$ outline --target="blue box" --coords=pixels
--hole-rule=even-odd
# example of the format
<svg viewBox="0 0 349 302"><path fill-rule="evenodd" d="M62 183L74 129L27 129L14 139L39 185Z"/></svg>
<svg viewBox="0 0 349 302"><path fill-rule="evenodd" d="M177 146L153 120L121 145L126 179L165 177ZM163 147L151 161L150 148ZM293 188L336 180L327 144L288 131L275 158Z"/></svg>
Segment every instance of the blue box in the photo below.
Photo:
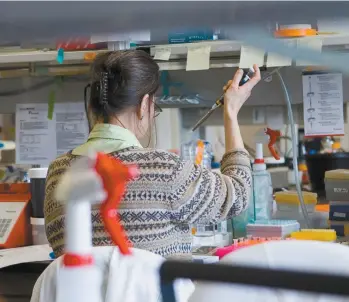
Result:
<svg viewBox="0 0 349 302"><path fill-rule="evenodd" d="M332 221L348 221L349 223L349 203L347 202L332 202L330 203L329 220Z"/></svg>
<svg viewBox="0 0 349 302"><path fill-rule="evenodd" d="M213 40L214 33L213 30L212 30L200 29L202 30L197 30L179 31L173 32L168 34L168 40L169 44L176 44L189 43L201 41Z"/></svg>

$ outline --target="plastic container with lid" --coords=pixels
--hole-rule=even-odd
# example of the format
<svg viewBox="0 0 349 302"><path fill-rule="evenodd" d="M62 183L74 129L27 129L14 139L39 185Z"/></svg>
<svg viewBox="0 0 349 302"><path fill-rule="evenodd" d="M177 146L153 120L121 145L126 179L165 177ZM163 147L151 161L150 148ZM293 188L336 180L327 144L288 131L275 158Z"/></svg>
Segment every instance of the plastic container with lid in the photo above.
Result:
<svg viewBox="0 0 349 302"><path fill-rule="evenodd" d="M204 140L193 140L189 142L181 144L181 157L182 159L191 161L198 165L202 166L208 169L211 169L212 155L212 147L210 143ZM216 245L216 234L219 226L212 224L206 224L198 223L191 226L191 230L193 237L192 243L193 247L213 245Z"/></svg>
<svg viewBox="0 0 349 302"><path fill-rule="evenodd" d="M298 232L293 232L290 237L293 239L300 240L313 240L318 241L335 242L337 238L336 232L334 230L320 229L304 229Z"/></svg>
<svg viewBox="0 0 349 302"><path fill-rule="evenodd" d="M300 201L298 195L296 191L282 191L284 192L279 192L275 193L275 201L277 205L277 210L280 211L292 211L301 212L301 208ZM306 192L302 192L303 198L308 212L313 212L315 211L315 207L317 203L317 195L316 193Z"/></svg>
<svg viewBox="0 0 349 302"><path fill-rule="evenodd" d="M276 220L265 220L257 221L253 223L249 223L247 226L247 235L255 237L264 237L268 238L273 237L284 238L293 232L300 230L300 224L295 220L280 220L274 219Z"/></svg>
<svg viewBox="0 0 349 302"><path fill-rule="evenodd" d="M349 202L349 170L342 169L338 169L336 170L326 171L325 174L325 181L326 199L329 201L340 201Z"/></svg>

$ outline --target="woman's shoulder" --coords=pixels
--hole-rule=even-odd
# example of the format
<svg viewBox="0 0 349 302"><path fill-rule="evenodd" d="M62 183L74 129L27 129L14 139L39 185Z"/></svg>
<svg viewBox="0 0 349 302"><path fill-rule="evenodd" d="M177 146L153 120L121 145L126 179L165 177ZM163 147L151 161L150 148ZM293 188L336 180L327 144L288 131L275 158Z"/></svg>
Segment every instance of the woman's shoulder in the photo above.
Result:
<svg viewBox="0 0 349 302"><path fill-rule="evenodd" d="M50 164L50 169L61 168L68 166L70 166L71 162L75 160L75 159L80 156L74 155L70 152L58 156L55 160L53 160Z"/></svg>
<svg viewBox="0 0 349 302"><path fill-rule="evenodd" d="M74 155L69 152L59 156L54 160L50 163L48 174L49 177L52 174L60 174L66 170L71 165L73 161L79 157L78 155Z"/></svg>
<svg viewBox="0 0 349 302"><path fill-rule="evenodd" d="M128 148L110 153L111 156L114 156L126 163L135 163L139 164L156 165L160 165L170 166L179 165L183 162L179 156L175 153L164 150L159 149L141 148ZM72 164L75 160L82 156L74 155L69 152L58 157L53 161L51 163L49 169L50 171L64 170Z"/></svg>
<svg viewBox="0 0 349 302"><path fill-rule="evenodd" d="M159 149L141 148L135 149L127 149L112 153L122 161L129 162L153 162L162 163L160 162L176 164L182 162L181 158L177 154L164 150Z"/></svg>

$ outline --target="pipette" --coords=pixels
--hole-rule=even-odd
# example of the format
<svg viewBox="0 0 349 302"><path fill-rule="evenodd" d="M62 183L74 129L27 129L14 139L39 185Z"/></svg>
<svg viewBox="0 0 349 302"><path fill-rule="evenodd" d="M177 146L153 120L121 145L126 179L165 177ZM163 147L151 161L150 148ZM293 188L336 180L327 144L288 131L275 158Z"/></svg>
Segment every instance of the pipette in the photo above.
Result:
<svg viewBox="0 0 349 302"><path fill-rule="evenodd" d="M230 87L227 87L223 93L216 101L211 108L194 126L191 131L193 132L205 122L211 115L214 111L224 105L224 97L226 90ZM242 79L239 84L239 87L243 85L252 77L254 72L253 68L251 68L247 70L244 70L244 73ZM269 77L274 73L280 69L282 67L278 67L273 70L266 75L262 78L262 81L266 80Z"/></svg>

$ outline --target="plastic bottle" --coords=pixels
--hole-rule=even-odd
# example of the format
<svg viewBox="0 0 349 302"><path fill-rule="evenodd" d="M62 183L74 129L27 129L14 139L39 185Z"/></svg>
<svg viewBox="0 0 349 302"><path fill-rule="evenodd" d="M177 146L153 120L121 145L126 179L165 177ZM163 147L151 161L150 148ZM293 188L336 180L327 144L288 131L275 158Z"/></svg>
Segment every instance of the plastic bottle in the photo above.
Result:
<svg viewBox="0 0 349 302"><path fill-rule="evenodd" d="M247 210L232 219L233 238L238 238L246 236L246 227L248 223L253 223L257 220L268 220L272 218L273 200L273 191L270 173L266 169L266 165L263 156L263 144L268 143L269 150L276 160L280 159L274 148L274 144L277 138L281 135L280 131L275 131L268 128L257 132L255 139L256 143L256 157L253 165L252 180L252 192L250 202Z"/></svg>
<svg viewBox="0 0 349 302"><path fill-rule="evenodd" d="M252 179L253 177L253 201L255 209L255 220L270 220L272 216L273 206L273 189L272 185L271 176L267 170L263 155L263 143L268 142L268 147L271 153L275 159L279 160L280 158L274 148L274 144L281 135L280 131L272 130L268 128L261 133L258 133L256 137L256 153L255 160L253 166Z"/></svg>
<svg viewBox="0 0 349 302"><path fill-rule="evenodd" d="M260 161L257 157L253 166L253 170L252 174L253 182L253 196L255 211L255 220L270 220L272 216L273 204L273 190L270 173L266 170L266 166L264 162Z"/></svg>
<svg viewBox="0 0 349 302"><path fill-rule="evenodd" d="M195 246L212 245L216 245L221 246L226 239L228 231L227 222L226 220L215 225L211 224L196 224L192 226L193 244ZM207 141L201 140L194 140L187 143L182 144L181 149L181 157L186 160L190 160L194 162L198 165L202 165L208 169L211 169L212 165L212 148L211 144ZM220 165L214 164L213 167L217 169Z"/></svg>
<svg viewBox="0 0 349 302"><path fill-rule="evenodd" d="M212 148L209 142L202 140L192 140L192 141L182 144L181 149L181 158L185 160L189 160L194 162L195 164L200 165L207 168L207 169L211 169L212 155ZM207 225L199 223L191 226L192 230L193 240L193 246L214 245L215 225Z"/></svg>

